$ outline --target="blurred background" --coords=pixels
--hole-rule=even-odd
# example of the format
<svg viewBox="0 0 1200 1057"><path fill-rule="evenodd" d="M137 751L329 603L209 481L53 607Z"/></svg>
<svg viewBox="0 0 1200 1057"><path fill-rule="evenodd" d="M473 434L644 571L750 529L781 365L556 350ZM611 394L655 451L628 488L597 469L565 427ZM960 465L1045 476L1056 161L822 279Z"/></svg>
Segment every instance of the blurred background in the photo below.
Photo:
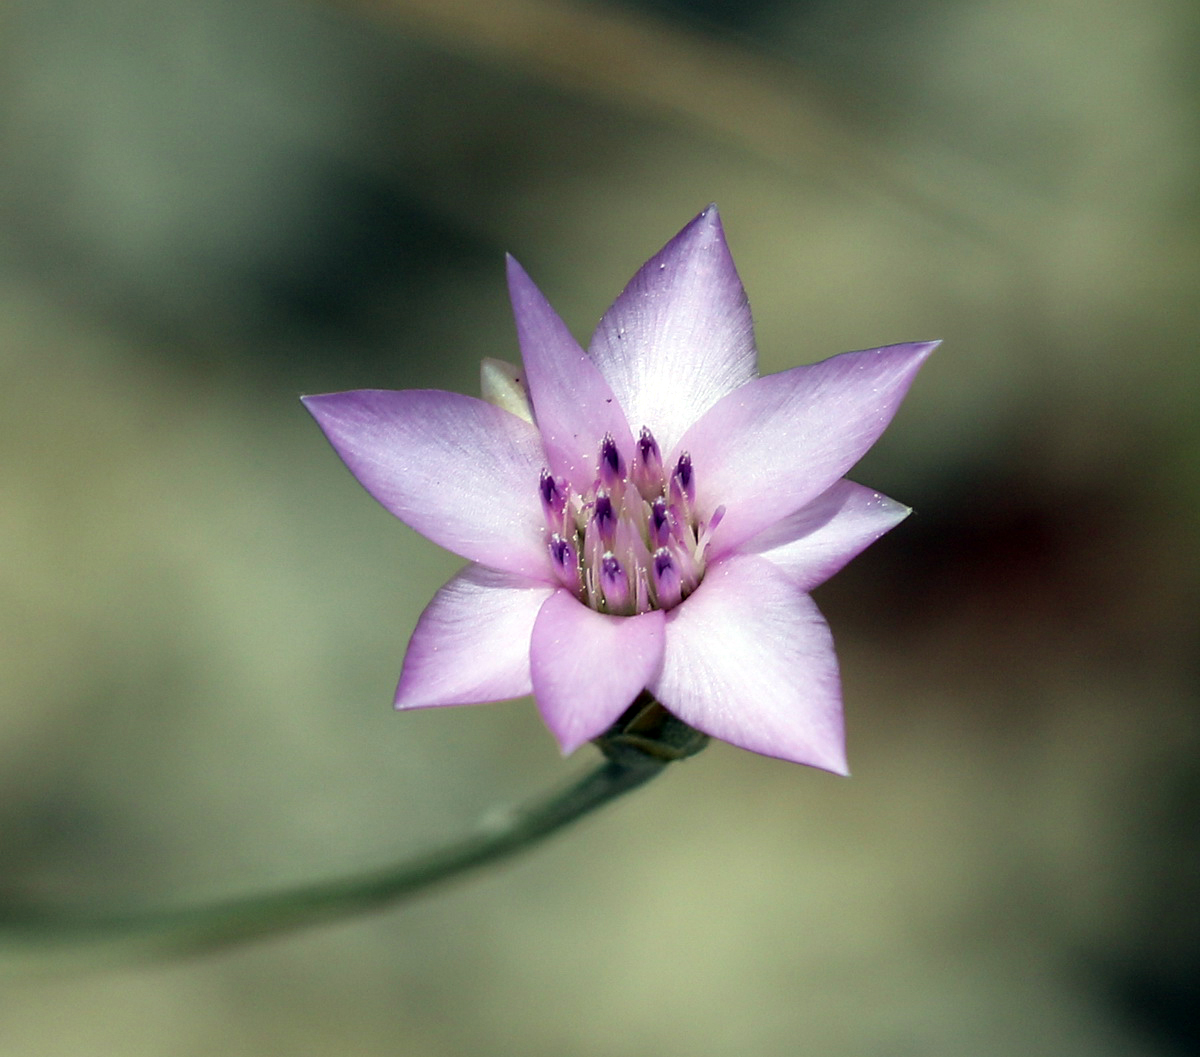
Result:
<svg viewBox="0 0 1200 1057"><path fill-rule="evenodd" d="M395 715L389 705L407 637L424 603L459 564L378 509L343 468L297 401L298 394L359 387L475 389L481 356L517 357L501 254L512 251L583 340L636 267L711 200L717 202L755 313L764 372L884 343L943 337L891 430L851 476L911 504L917 513L818 593L843 659L853 780L717 746L527 856L388 912L189 959L68 971L22 952L0 952L0 1055L359 1055L979 1057L1200 1054L1200 634L1200 472L1198 10L1190 0L628 0L161 0L17 0L0 18L0 898L58 905L176 905L364 870L423 847L591 766L591 747L563 762L530 702Z"/></svg>

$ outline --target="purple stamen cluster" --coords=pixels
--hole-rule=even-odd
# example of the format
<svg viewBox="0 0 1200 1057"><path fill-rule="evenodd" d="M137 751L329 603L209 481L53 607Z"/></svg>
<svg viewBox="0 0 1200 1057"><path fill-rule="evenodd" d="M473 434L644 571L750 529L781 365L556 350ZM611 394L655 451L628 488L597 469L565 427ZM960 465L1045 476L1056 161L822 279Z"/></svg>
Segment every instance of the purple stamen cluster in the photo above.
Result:
<svg viewBox="0 0 1200 1057"><path fill-rule="evenodd" d="M695 477L690 454L682 453L669 477L665 471L659 448L648 428L643 427L636 444L632 466L627 465L611 435L606 435L600 446L596 477L587 492L574 491L567 480L542 470L539 487L549 550L558 580L587 606L599 612L624 616L674 608L696 588L704 574L708 539L725 511L720 507L705 521L695 510Z"/></svg>

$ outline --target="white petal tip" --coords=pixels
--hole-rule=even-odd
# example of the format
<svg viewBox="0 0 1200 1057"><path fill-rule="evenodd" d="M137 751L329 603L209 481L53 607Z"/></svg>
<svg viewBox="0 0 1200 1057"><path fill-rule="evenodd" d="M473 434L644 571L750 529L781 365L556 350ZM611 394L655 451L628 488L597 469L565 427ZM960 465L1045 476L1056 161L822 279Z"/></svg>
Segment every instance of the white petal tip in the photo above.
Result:
<svg viewBox="0 0 1200 1057"><path fill-rule="evenodd" d="M407 693L397 692L393 705L394 710L402 712L405 711L413 710L423 707L428 707L427 703L416 700L412 700Z"/></svg>
<svg viewBox="0 0 1200 1057"><path fill-rule="evenodd" d="M795 756L792 761L839 777L850 778L850 772L845 754L841 752L827 756L823 754L814 754L810 751ZM784 755L783 759L790 759Z"/></svg>
<svg viewBox="0 0 1200 1057"><path fill-rule="evenodd" d="M580 739L561 740L554 736L559 748L560 754L563 758L569 757L590 740L586 738Z"/></svg>

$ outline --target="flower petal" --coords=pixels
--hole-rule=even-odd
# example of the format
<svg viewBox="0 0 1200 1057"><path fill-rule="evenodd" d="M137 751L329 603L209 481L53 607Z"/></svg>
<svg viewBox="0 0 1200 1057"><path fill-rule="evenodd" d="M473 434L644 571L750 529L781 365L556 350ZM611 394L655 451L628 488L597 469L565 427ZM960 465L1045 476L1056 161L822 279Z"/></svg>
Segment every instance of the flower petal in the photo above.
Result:
<svg viewBox="0 0 1200 1057"><path fill-rule="evenodd" d="M686 430L715 402L757 375L756 356L749 305L726 243L716 206L708 207L640 269L601 320L588 351L616 395L634 432L649 426L664 453L670 451Z"/></svg>
<svg viewBox="0 0 1200 1057"><path fill-rule="evenodd" d="M531 694L530 645L534 622L541 607L555 589L549 585L473 564L460 572L437 592L420 617L409 644L395 698L397 709L490 702Z"/></svg>
<svg viewBox="0 0 1200 1057"><path fill-rule="evenodd" d="M566 755L609 728L658 672L663 652L665 615L661 610L630 617L611 616L591 610L566 591L559 591L544 603L533 627L531 661L534 694L544 720Z"/></svg>
<svg viewBox="0 0 1200 1057"><path fill-rule="evenodd" d="M474 397L432 390L363 390L302 398L351 472L387 510L439 545L470 560L523 575L550 580L553 576L544 540L544 528L538 498L538 478L546 461L537 429L512 414Z"/></svg>
<svg viewBox="0 0 1200 1057"><path fill-rule="evenodd" d="M523 377L523 369L514 364L486 356L480 364L480 396L486 401L511 413L533 425L533 413Z"/></svg>
<svg viewBox="0 0 1200 1057"><path fill-rule="evenodd" d="M930 341L841 354L821 362L759 378L719 401L683 438L677 450L690 452L695 472L698 510L706 517L722 504L727 510L713 537L711 554L720 556L820 495L860 459L888 425L920 366L939 343Z"/></svg>
<svg viewBox="0 0 1200 1057"><path fill-rule="evenodd" d="M596 478L599 448L606 434L611 434L627 464L633 459L633 438L620 405L596 366L571 335L563 322L516 260L509 255L507 261L509 287L530 396L552 472L565 477L579 490L586 490Z"/></svg>
<svg viewBox="0 0 1200 1057"><path fill-rule="evenodd" d="M743 544L739 549L743 553L757 553L782 570L801 590L809 591L830 578L859 553L910 514L911 509L879 493L843 478L815 500Z"/></svg>
<svg viewBox="0 0 1200 1057"><path fill-rule="evenodd" d="M735 556L710 568L699 588L668 616L662 672L649 689L669 711L702 732L752 751L845 774L846 767L839 672L829 629L812 600L782 573L759 556Z"/></svg>

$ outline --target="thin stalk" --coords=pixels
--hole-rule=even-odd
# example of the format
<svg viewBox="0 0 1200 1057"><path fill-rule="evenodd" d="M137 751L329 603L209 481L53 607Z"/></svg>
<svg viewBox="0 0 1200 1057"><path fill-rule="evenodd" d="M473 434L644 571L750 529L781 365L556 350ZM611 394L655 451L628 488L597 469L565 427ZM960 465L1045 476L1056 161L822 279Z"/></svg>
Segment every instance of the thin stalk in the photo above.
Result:
<svg viewBox="0 0 1200 1057"><path fill-rule="evenodd" d="M607 757L599 767L572 783L459 840L386 869L218 903L189 908L100 913L0 906L0 951L7 953L100 956L106 960L188 954L251 940L388 906L477 868L498 862L548 837L662 772L670 761L698 752L708 739L678 722L645 694L597 744Z"/></svg>

